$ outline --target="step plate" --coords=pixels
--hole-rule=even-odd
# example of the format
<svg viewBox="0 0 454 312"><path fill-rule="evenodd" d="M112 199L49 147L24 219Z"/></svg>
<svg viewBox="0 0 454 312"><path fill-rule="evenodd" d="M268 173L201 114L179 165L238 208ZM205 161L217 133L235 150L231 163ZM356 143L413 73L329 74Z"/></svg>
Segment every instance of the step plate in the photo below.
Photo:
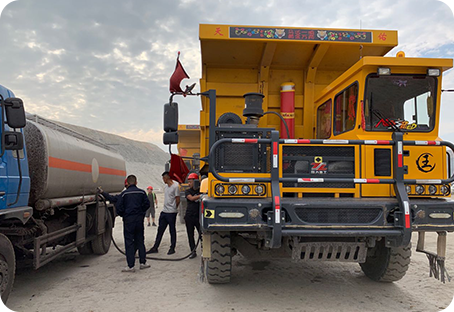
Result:
<svg viewBox="0 0 454 312"><path fill-rule="evenodd" d="M305 243L295 242L292 247L292 259L295 261L332 261L351 262L364 263L367 255L367 248L365 242L303 242Z"/></svg>

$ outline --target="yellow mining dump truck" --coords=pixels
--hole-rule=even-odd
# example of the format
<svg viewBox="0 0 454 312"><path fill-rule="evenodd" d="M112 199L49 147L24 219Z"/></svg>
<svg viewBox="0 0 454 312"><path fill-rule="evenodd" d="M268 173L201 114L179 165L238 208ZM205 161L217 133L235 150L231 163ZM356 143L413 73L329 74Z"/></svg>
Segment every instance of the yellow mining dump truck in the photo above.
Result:
<svg viewBox="0 0 454 312"><path fill-rule="evenodd" d="M199 171L199 167L200 163L199 161L200 157L200 125L178 125L178 136L179 138L177 147L179 156L181 156L184 160L188 169L191 171Z"/></svg>
<svg viewBox="0 0 454 312"><path fill-rule="evenodd" d="M375 281L392 282L403 278L410 264L412 232L419 232L419 238L416 250L428 254L431 274L443 281L447 277L445 267L446 233L454 230L454 204L450 196L450 183L454 180L452 151L454 144L439 139L440 106L442 74L453 66L453 59L412 58L401 52L395 57L384 56L397 45L397 31L214 25L200 25L202 60L201 96L202 108L200 113L202 173L207 174L207 195L201 203L201 223L203 234L203 267L209 283L226 283L230 281L232 269L232 257L238 252L250 258L285 257L307 261L346 261L359 263L365 275ZM424 248L424 232L438 232L438 241L432 252ZM174 127L167 126L164 141L169 144L175 144ZM177 105L170 101L165 112L177 112ZM188 89L183 92L173 92L171 99L177 94L192 95Z"/></svg>
<svg viewBox="0 0 454 312"><path fill-rule="evenodd" d="M184 161L186 165L190 172L199 172L200 168L200 125L184 125L180 124L178 127L178 144L177 146L178 154ZM187 204L185 196L185 192L188 187L188 183L185 180L185 183L180 183L180 196L179 217L180 223L184 223L184 216L186 212Z"/></svg>

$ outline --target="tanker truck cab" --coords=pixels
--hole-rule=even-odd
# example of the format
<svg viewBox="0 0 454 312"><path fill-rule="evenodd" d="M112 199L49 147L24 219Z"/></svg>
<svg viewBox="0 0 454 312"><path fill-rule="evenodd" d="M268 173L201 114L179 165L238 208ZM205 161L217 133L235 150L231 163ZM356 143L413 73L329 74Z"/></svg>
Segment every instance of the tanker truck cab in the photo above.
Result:
<svg viewBox="0 0 454 312"><path fill-rule="evenodd" d="M201 175L208 175L207 194L201 203L201 218L203 257L203 270L209 283L226 283L230 281L233 255L239 253L247 258L290 257L296 261L341 261L358 263L365 275L375 281L392 282L403 278L410 264L412 232L418 232L417 251L427 254L432 275L444 282L447 275L445 264L447 232L454 232L454 202L451 198L453 144L439 139L439 127L442 74L453 66L453 59L410 58L399 52L396 58L384 56L397 45L397 31L383 30L318 29L309 28L221 25L200 25L202 62L200 130ZM170 102L164 106L164 143L177 144L177 105L172 100L175 95L192 95L184 92L173 92ZM425 232L437 232L437 244L426 249Z"/></svg>
<svg viewBox="0 0 454 312"><path fill-rule="evenodd" d="M3 120L0 127L1 137L1 155L2 162L0 168L0 218L16 218L25 224L32 214L33 209L28 204L30 185L29 173L23 134L23 129L25 126L25 113L22 100L15 98L13 92L6 88L0 85L0 95L2 114Z"/></svg>

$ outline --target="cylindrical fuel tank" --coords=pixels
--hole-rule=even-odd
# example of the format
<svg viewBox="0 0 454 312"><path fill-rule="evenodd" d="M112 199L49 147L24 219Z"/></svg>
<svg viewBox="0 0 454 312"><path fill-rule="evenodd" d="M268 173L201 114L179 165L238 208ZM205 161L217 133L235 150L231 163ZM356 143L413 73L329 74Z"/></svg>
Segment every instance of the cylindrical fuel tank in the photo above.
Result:
<svg viewBox="0 0 454 312"><path fill-rule="evenodd" d="M283 122L281 120L280 134L280 138L284 138L293 139L295 130L295 84L292 82L287 82L282 84L281 85L281 114L286 123L288 127L289 133L287 133L286 128Z"/></svg>
<svg viewBox="0 0 454 312"><path fill-rule="evenodd" d="M120 192L123 188L126 175L125 162L121 156L111 151L91 143L89 139L79 138L62 132L27 119L27 125L25 129L25 136L31 184L30 198L29 203L33 206L38 200L43 199L61 198L94 194L97 186L101 186L105 192Z"/></svg>

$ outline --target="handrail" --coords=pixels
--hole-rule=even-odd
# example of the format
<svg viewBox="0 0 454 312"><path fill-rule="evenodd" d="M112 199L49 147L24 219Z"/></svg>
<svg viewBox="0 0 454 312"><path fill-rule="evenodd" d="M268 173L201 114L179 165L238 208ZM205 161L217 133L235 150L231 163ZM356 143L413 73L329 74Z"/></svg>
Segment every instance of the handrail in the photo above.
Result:
<svg viewBox="0 0 454 312"><path fill-rule="evenodd" d="M255 139L233 138L226 138L216 141L212 146L209 157L209 170L217 180L225 182L236 183L255 183L253 182L267 183L271 183L271 178L229 178L221 176L214 167L214 151L222 144L226 143L249 144L271 144L271 139ZM394 140L334 140L312 139L280 139L279 144L323 145L395 145ZM343 183L366 184L393 184L397 181L394 179L378 179L356 178L287 178L281 177L278 182L283 183ZM446 146L454 151L454 144L447 141L403 141L403 146ZM446 179L404 179L402 183L409 184L447 184L454 181L454 175Z"/></svg>
<svg viewBox="0 0 454 312"><path fill-rule="evenodd" d="M266 245L271 248L277 248L281 246L282 230L282 217L280 193L280 183L286 182L303 183L325 183L329 182L363 184L381 183L384 184L393 184L397 200L398 200L399 210L394 213L394 223L397 228L401 228L402 235L397 237L387 238L386 242L387 246L407 246L411 241L412 223L410 202L405 187L405 183L410 184L446 184L454 181L454 175L447 179L433 180L404 179L405 172L403 146L407 145L432 146L446 146L454 151L454 144L446 141L404 141L402 132L394 132L391 140L332 140L310 139L278 139L278 131L271 131L271 139L263 139L227 138L216 141L210 148L209 160L209 170L218 181L234 183L252 183L256 182L271 183L272 198L274 210L268 212L268 217L269 223L272 227L271 236L266 239ZM279 144L340 145L389 145L393 146L392 152L393 162L393 179L387 179L327 178L289 178L279 177ZM270 144L270 148L272 159L270 178L229 178L221 176L216 170L214 158L216 149L223 143L246 144Z"/></svg>

